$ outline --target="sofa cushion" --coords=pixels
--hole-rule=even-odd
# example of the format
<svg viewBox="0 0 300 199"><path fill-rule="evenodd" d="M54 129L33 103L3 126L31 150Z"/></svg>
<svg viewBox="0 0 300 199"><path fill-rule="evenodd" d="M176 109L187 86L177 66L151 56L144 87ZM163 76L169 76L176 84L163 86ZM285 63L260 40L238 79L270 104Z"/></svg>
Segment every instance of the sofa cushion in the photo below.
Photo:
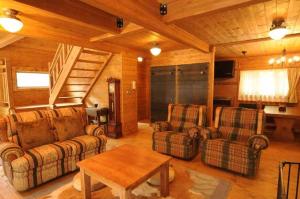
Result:
<svg viewBox="0 0 300 199"><path fill-rule="evenodd" d="M83 107L70 107L66 108L62 108L50 110L46 111L46 113L50 121L50 126L53 130L55 128L54 125L54 118L58 118L68 116L79 116L80 120L81 120L83 125L86 126L87 124L87 118L85 110Z"/></svg>
<svg viewBox="0 0 300 199"><path fill-rule="evenodd" d="M230 127L220 126L218 130L221 135L222 138L227 139L231 141L239 141L245 143L248 141L249 137L255 134L255 131L251 130L252 129L238 128Z"/></svg>
<svg viewBox="0 0 300 199"><path fill-rule="evenodd" d="M190 145L192 142L192 138L186 133L179 132L167 131L163 131L161 132L155 132L153 135L153 139L157 141L162 141L168 143L178 144L183 145Z"/></svg>
<svg viewBox="0 0 300 199"><path fill-rule="evenodd" d="M54 126L56 130L58 139L59 141L63 141L74 138L74 137L83 135L85 134L84 127L81 120L80 120L78 116L74 115L75 116L66 116L64 117L54 118Z"/></svg>
<svg viewBox="0 0 300 199"><path fill-rule="evenodd" d="M18 122L16 125L17 130L19 138L20 138L20 144L23 150L28 150L39 146L48 144L52 143L56 140L55 139L53 135L50 131L50 128L48 122L46 118L45 118L32 122Z"/></svg>
<svg viewBox="0 0 300 199"><path fill-rule="evenodd" d="M46 112L44 111L29 111L27 112L22 112L14 114L8 115L5 119L7 123L7 134L8 140L17 144L20 145L20 142L19 137L17 132L17 128L16 124L19 122L32 122L45 118L47 118Z"/></svg>
<svg viewBox="0 0 300 199"><path fill-rule="evenodd" d="M30 170L41 166L47 164L73 156L74 156L74 154L71 146L64 143L57 142L55 143L41 146L30 149L26 151L25 155L11 162L13 170L13 171L22 172Z"/></svg>
<svg viewBox="0 0 300 199"><path fill-rule="evenodd" d="M105 146L106 142L107 141L105 136L104 135L98 136L82 135L84 136L79 136L72 139L61 142L61 144L67 145L71 147L74 155L79 155L88 151L91 151L96 149L100 152L101 147Z"/></svg>

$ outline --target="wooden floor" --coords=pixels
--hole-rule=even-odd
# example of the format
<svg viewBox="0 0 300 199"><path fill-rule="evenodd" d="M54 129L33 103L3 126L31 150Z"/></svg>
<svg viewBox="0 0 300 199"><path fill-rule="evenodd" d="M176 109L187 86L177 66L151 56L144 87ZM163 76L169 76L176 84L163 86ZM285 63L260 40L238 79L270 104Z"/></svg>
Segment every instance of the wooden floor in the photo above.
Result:
<svg viewBox="0 0 300 199"><path fill-rule="evenodd" d="M300 161L300 142L292 142L286 143L272 141L270 146L262 155L260 168L258 174L255 178L248 178L216 168L208 166L202 163L199 154L193 161L185 161L176 159L172 159L171 163L183 169L188 168L220 178L229 180L233 185L228 198L233 199L268 199L276 197L278 170L278 163L283 160L296 161ZM145 147L151 149L152 141L152 129L146 124L139 124L139 133L116 140L109 140L112 144L120 145L125 143ZM0 182L0 198L10 198L15 199L13 190L3 182ZM170 189L178 193L183 186L179 187L175 187L171 185Z"/></svg>

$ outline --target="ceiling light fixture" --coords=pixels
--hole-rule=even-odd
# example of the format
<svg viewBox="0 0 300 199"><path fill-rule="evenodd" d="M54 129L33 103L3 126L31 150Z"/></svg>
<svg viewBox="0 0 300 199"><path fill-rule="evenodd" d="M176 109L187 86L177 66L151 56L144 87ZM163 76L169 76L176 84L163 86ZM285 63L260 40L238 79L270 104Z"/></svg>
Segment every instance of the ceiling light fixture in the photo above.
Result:
<svg viewBox="0 0 300 199"><path fill-rule="evenodd" d="M284 19L279 19L281 18L273 20L272 25L270 29L269 36L274 40L279 40L286 36L288 33L288 31L285 25L284 24Z"/></svg>
<svg viewBox="0 0 300 199"><path fill-rule="evenodd" d="M288 65L294 64L300 62L300 57L296 55L292 57L288 57L286 54L286 50L284 49L281 56L276 58L270 58L268 62L270 64L268 65L273 65L278 64L276 65L282 64L280 65L290 64Z"/></svg>
<svg viewBox="0 0 300 199"><path fill-rule="evenodd" d="M16 16L18 13L18 11L11 9L3 9L2 12L3 12L1 16L0 17L0 24L3 28L9 32L13 33L17 32L21 30L23 26L23 22L17 17Z"/></svg>
<svg viewBox="0 0 300 199"><path fill-rule="evenodd" d="M150 50L150 51L153 56L157 56L161 53L161 49L158 44L154 44L154 45Z"/></svg>

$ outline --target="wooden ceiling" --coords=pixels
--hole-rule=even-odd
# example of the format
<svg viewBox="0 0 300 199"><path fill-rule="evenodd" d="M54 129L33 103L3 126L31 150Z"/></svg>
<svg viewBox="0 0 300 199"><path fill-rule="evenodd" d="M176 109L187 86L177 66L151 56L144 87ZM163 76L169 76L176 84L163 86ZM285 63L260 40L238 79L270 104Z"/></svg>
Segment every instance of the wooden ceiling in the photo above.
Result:
<svg viewBox="0 0 300 199"><path fill-rule="evenodd" d="M38 0L18 0L14 1L8 0L1 0L0 8L13 8L21 12L18 17L24 22L24 27L19 34L51 41L64 42L112 51L120 51L130 48L142 53L148 53L150 47L155 43L159 43L163 51L187 48L195 48L205 52L209 51L209 46L216 45L216 57L233 57L242 56L241 51L247 51L248 56L275 54L279 53L285 48L290 52L300 52L300 0L183 0L145 0L141 1L131 0L122 1L114 0ZM272 20L276 16L285 18L289 34L296 34L280 41L273 41L268 38L268 33ZM159 15L159 2L168 3L168 14L163 17ZM117 29L115 23L117 16L125 19L125 27L121 30Z"/></svg>

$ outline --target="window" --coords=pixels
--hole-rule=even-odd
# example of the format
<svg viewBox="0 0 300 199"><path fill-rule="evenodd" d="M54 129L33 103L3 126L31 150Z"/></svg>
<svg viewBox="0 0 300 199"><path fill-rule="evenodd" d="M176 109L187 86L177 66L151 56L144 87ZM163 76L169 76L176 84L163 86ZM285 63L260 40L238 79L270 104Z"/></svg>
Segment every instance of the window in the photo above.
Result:
<svg viewBox="0 0 300 199"><path fill-rule="evenodd" d="M43 73L25 72L18 72L16 73L17 81L17 88L49 88L49 74L47 73Z"/></svg>
<svg viewBox="0 0 300 199"><path fill-rule="evenodd" d="M261 70L241 71L240 74L239 97L239 100L246 101L255 101L278 102L286 102L289 91L288 73L287 69L273 69L271 70Z"/></svg>

